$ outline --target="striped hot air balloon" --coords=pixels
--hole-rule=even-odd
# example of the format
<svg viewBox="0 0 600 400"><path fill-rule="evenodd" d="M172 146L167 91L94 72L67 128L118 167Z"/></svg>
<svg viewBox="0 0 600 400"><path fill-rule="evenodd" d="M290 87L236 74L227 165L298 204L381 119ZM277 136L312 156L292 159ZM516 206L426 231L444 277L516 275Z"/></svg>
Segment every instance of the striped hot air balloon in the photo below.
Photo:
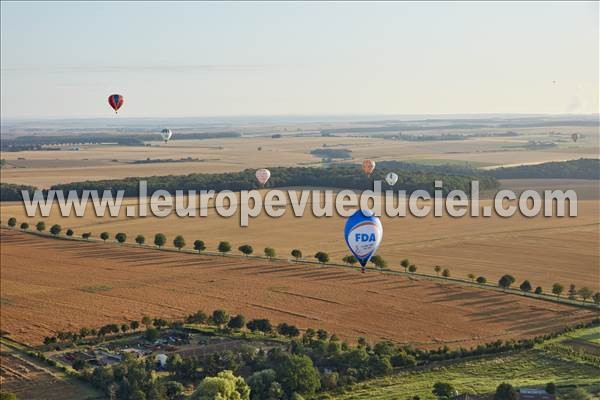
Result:
<svg viewBox="0 0 600 400"><path fill-rule="evenodd" d="M118 94L113 94L108 97L108 102L111 107L115 110L115 113L117 113L119 109L120 109L124 102L123 96Z"/></svg>

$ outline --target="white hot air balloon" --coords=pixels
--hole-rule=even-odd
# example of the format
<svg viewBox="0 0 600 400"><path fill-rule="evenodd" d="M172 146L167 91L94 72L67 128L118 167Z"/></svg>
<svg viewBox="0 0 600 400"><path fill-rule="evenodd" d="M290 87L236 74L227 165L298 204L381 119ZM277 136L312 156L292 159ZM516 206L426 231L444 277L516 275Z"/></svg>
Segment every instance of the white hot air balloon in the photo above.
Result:
<svg viewBox="0 0 600 400"><path fill-rule="evenodd" d="M163 139L166 144L170 139L172 136L172 131L169 129L163 129L161 132L161 136Z"/></svg>
<svg viewBox="0 0 600 400"><path fill-rule="evenodd" d="M395 173L391 172L385 176L385 181L386 181L388 185L392 186L395 185L398 180L399 176Z"/></svg>
<svg viewBox="0 0 600 400"><path fill-rule="evenodd" d="M264 186L269 179L271 174L269 170L267 169L261 168L256 171L255 175L257 179L261 186Z"/></svg>

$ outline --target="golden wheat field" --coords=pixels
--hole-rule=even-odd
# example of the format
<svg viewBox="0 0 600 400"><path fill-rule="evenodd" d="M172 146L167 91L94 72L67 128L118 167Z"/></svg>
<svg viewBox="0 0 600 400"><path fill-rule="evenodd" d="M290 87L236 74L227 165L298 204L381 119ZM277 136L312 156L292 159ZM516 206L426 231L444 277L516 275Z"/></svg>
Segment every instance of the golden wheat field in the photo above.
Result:
<svg viewBox="0 0 600 400"><path fill-rule="evenodd" d="M519 214L509 218L496 216L452 218L445 213L442 217L428 216L424 218L383 216L384 238L378 253L384 257L391 269L399 269L401 259L409 258L422 273L433 273L433 265L439 265L450 270L453 276L465 278L470 273L484 276L490 281L497 281L503 274L511 273L519 282L527 278L535 286L540 285L548 292L553 283L558 282L566 285L588 286L596 290L600 287L599 273L600 257L600 204L597 195L598 182L586 181L573 182L533 180L526 183L521 180L505 182L517 192L527 187L540 190L544 188L572 188L581 194L577 217L525 217ZM143 234L149 243L157 232L166 234L169 246L176 235L183 235L189 248L196 239L204 240L209 250L216 251L219 241L230 241L235 253L241 244L251 244L259 255L266 246L274 247L280 257L289 257L291 249L298 248L309 258L317 251L329 252L332 262L339 262L348 253L343 236L344 218L335 213L330 217L314 217L310 211L310 202L303 217L295 217L289 205L282 217L272 218L264 213L249 220L249 227L240 227L239 213L227 218L219 216L210 202L207 217L180 217L173 213L166 217L125 217L124 206L119 217L95 217L90 205L84 217L61 217L56 203L50 216L26 218L23 205L19 203L3 203L0 208L3 222L12 215L20 222L27 221L32 225L39 220L44 220L48 229L51 224L58 223L65 229L72 228L77 236L90 231L96 239L101 232L108 232L112 239L117 232L127 233L129 243L139 234ZM124 199L124 205L137 205L136 199ZM482 199L482 205L491 205L491 200Z"/></svg>

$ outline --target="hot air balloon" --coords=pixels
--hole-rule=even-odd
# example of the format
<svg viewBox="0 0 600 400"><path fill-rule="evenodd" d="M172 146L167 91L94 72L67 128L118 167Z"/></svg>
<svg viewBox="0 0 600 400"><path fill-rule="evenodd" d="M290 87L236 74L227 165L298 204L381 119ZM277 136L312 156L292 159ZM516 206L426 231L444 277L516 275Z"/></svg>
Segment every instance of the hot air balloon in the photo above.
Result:
<svg viewBox="0 0 600 400"><path fill-rule="evenodd" d="M115 113L117 113L119 109L120 109L124 102L123 96L118 94L113 94L108 97L108 102L111 107L115 110Z"/></svg>
<svg viewBox="0 0 600 400"><path fill-rule="evenodd" d="M165 143L166 143L169 141L172 136L172 131L169 129L164 129L161 131L161 135Z"/></svg>
<svg viewBox="0 0 600 400"><path fill-rule="evenodd" d="M369 210L358 209L346 222L344 232L346 243L352 253L360 263L362 272L365 273L365 267L368 262L375 253L381 242L383 235L383 230L380 220Z"/></svg>
<svg viewBox="0 0 600 400"><path fill-rule="evenodd" d="M255 175L257 179L261 186L264 186L269 179L271 174L269 170L267 169L261 168L256 171Z"/></svg>
<svg viewBox="0 0 600 400"><path fill-rule="evenodd" d="M363 170L367 176L371 176L375 168L375 164L376 165L374 161L369 159L367 159L363 161L362 166Z"/></svg>
<svg viewBox="0 0 600 400"><path fill-rule="evenodd" d="M575 133L574 132L571 136L571 137L573 141L573 142L577 142L578 138L579 138L579 134Z"/></svg>
<svg viewBox="0 0 600 400"><path fill-rule="evenodd" d="M385 176L385 179L388 185L392 186L395 185L398 180L399 176L395 173L391 172Z"/></svg>

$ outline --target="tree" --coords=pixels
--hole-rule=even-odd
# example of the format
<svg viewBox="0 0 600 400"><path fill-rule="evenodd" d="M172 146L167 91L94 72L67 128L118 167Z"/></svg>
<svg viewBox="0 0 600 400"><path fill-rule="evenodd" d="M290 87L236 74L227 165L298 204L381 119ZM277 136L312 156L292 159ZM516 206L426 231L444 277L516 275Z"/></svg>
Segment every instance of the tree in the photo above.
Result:
<svg viewBox="0 0 600 400"><path fill-rule="evenodd" d="M214 377L207 377L200 383L190 398L192 400L250 400L250 389L242 377L236 377L231 370L226 370L221 372L220 372Z"/></svg>
<svg viewBox="0 0 600 400"><path fill-rule="evenodd" d="M270 392L273 385L276 384L280 387L279 383L275 380L277 379L276 372L272 369L267 369L255 372L249 377L248 376L247 382L251 390L251 400L262 400L266 399L273 400L281 398L281 395L276 397L272 397Z"/></svg>
<svg viewBox="0 0 600 400"><path fill-rule="evenodd" d="M206 247L204 241L200 240L195 240L194 243L194 250L198 251L198 253L199 253L207 248Z"/></svg>
<svg viewBox="0 0 600 400"><path fill-rule="evenodd" d="M500 279L498 283L499 286L504 289L508 289L515 281L515 278L511 275L506 274L508 275L503 275Z"/></svg>
<svg viewBox="0 0 600 400"><path fill-rule="evenodd" d="M552 395L556 394L556 386L554 382L550 382L546 384L545 390L548 394L552 394Z"/></svg>
<svg viewBox="0 0 600 400"><path fill-rule="evenodd" d="M120 328L121 330L121 332L126 333L130 328L129 324L123 323Z"/></svg>
<svg viewBox="0 0 600 400"><path fill-rule="evenodd" d="M442 272L442 276L446 278L450 277L450 273L449 269L445 268Z"/></svg>
<svg viewBox="0 0 600 400"><path fill-rule="evenodd" d="M167 399L172 400L176 400L182 398L183 393L185 388L184 385L179 382L175 381L167 381L164 386L165 388L165 393L167 397Z"/></svg>
<svg viewBox="0 0 600 400"><path fill-rule="evenodd" d="M213 311L211 318L213 323L218 326L220 327L225 324L229 322L230 318L229 314L225 311L221 309L218 309Z"/></svg>
<svg viewBox="0 0 600 400"><path fill-rule="evenodd" d="M275 249L274 249L270 247L266 247L264 250L264 252L265 256L269 258L269 260L270 260L275 257L276 257L276 253Z"/></svg>
<svg viewBox="0 0 600 400"><path fill-rule="evenodd" d="M140 234L136 236L134 240L140 246L144 244L145 242L145 237L142 235Z"/></svg>
<svg viewBox="0 0 600 400"><path fill-rule="evenodd" d="M5 392L1 392L0 395L0 400L17 400L17 396L13 393Z"/></svg>
<svg viewBox="0 0 600 400"><path fill-rule="evenodd" d="M148 327L144 333L144 338L149 341L152 342L156 341L159 337L159 332L157 328L151 327L149 329Z"/></svg>
<svg viewBox="0 0 600 400"><path fill-rule="evenodd" d="M156 245L159 249L166 244L166 240L167 240L165 235L161 233L159 233L155 235L154 240L154 245Z"/></svg>
<svg viewBox="0 0 600 400"><path fill-rule="evenodd" d="M193 314L188 316L184 322L192 324L196 323L203 324L207 321L208 317L202 310L198 310L197 312Z"/></svg>
<svg viewBox="0 0 600 400"><path fill-rule="evenodd" d="M526 293L530 292L532 289L532 287L529 281L528 280L524 280L521 284L520 286L520 290Z"/></svg>
<svg viewBox="0 0 600 400"><path fill-rule="evenodd" d="M121 244L125 242L127 237L126 233L125 233L120 232L115 235L115 240L116 238L117 242Z"/></svg>
<svg viewBox="0 0 600 400"><path fill-rule="evenodd" d="M552 293L556 295L558 301L558 299L564 290L564 286L562 284L558 283L554 283L552 287Z"/></svg>
<svg viewBox="0 0 600 400"><path fill-rule="evenodd" d="M577 290L575 285L573 284L571 284L568 291L568 298L571 300L575 300L577 295Z"/></svg>
<svg viewBox="0 0 600 400"><path fill-rule="evenodd" d="M297 249L293 249L291 252L292 257L293 257L297 260L301 259L302 258L302 254L301 250Z"/></svg>
<svg viewBox="0 0 600 400"><path fill-rule="evenodd" d="M247 257L249 255L253 253L253 251L254 251L252 246L246 244L239 247L238 250L242 253Z"/></svg>
<svg viewBox="0 0 600 400"><path fill-rule="evenodd" d="M174 248L175 246L178 250L179 252L184 246L185 248L186 243L184 237L180 235L178 235L174 238L173 242Z"/></svg>
<svg viewBox="0 0 600 400"><path fill-rule="evenodd" d="M56 224L53 224L50 229L50 233L55 236L59 234L61 234L60 233L62 229L60 225Z"/></svg>
<svg viewBox="0 0 600 400"><path fill-rule="evenodd" d="M226 253L230 251L231 251L231 246L229 242L225 241L221 241L218 246L218 251L224 255Z"/></svg>
<svg viewBox="0 0 600 400"><path fill-rule="evenodd" d="M587 299L591 297L593 294L592 290L587 287L583 287L579 289L577 293L582 298L583 302L587 301Z"/></svg>
<svg viewBox="0 0 600 400"><path fill-rule="evenodd" d="M282 335L290 337L296 337L300 335L300 331L299 330L296 326L287 324L288 323L282 323L277 326L277 332Z"/></svg>
<svg viewBox="0 0 600 400"><path fill-rule="evenodd" d="M477 276L476 282L479 284L484 284L488 281L487 280L484 276L479 276L478 278Z"/></svg>
<svg viewBox="0 0 600 400"><path fill-rule="evenodd" d="M327 253L320 251L313 256L322 264L326 264L325 263L329 262L329 257L328 253Z"/></svg>
<svg viewBox="0 0 600 400"><path fill-rule="evenodd" d="M541 295L543 292L543 290L541 286L540 286L536 287L536 288L534 292L537 295Z"/></svg>
<svg viewBox="0 0 600 400"><path fill-rule="evenodd" d="M411 264L408 269L409 272L411 273L415 273L417 270L417 266L415 264Z"/></svg>
<svg viewBox="0 0 600 400"><path fill-rule="evenodd" d="M410 261L407 259L403 259L402 261L401 259L400 265L404 268L404 272L406 273L408 268L410 265Z"/></svg>
<svg viewBox="0 0 600 400"><path fill-rule="evenodd" d="M130 328L135 331L136 330L139 328L139 322L134 320L130 322Z"/></svg>
<svg viewBox="0 0 600 400"><path fill-rule="evenodd" d="M250 331L255 332L257 331L265 333L271 333L273 329L272 325L268 319L254 319L245 324L247 325L246 326Z"/></svg>
<svg viewBox="0 0 600 400"><path fill-rule="evenodd" d="M433 387L432 393L437 397L440 399L448 399L453 396L455 395L456 391L452 384L445 382L436 382Z"/></svg>
<svg viewBox="0 0 600 400"><path fill-rule="evenodd" d="M44 222L43 221L39 221L36 225L36 230L40 232L44 231L46 228L46 226Z"/></svg>
<svg viewBox="0 0 600 400"><path fill-rule="evenodd" d="M476 277L473 273L469 273L467 276L471 281L472 282L474 281Z"/></svg>
<svg viewBox="0 0 600 400"><path fill-rule="evenodd" d="M109 240L109 233L107 232L102 232L100 235L100 237L105 243L108 238Z"/></svg>
<svg viewBox="0 0 600 400"><path fill-rule="evenodd" d="M145 325L146 329L149 329L152 325L152 320L151 318L147 316L143 316L141 322Z"/></svg>
<svg viewBox="0 0 600 400"><path fill-rule="evenodd" d="M69 228L68 230L67 228L66 234L68 237L72 237L74 234L74 233L73 229Z"/></svg>
<svg viewBox="0 0 600 400"><path fill-rule="evenodd" d="M320 387L320 377L318 372L314 366L311 358L305 355L290 355L282 362L278 363L275 369L283 390L290 396L293 392L303 395L313 395Z"/></svg>
<svg viewBox="0 0 600 400"><path fill-rule="evenodd" d="M229 320L227 324L228 327L235 330L238 330L243 328L245 324L245 318L242 314L238 314Z"/></svg>
<svg viewBox="0 0 600 400"><path fill-rule="evenodd" d="M593 399L587 391L580 387L579 387L569 392L568 397L569 400L591 400ZM565 399L568 396L564 396Z"/></svg>
<svg viewBox="0 0 600 400"><path fill-rule="evenodd" d="M596 292L592 297L593 302L597 305L599 305L600 303L600 292Z"/></svg>
<svg viewBox="0 0 600 400"><path fill-rule="evenodd" d="M14 228L16 226L17 222L16 218L14 217L10 217L7 223L9 227Z"/></svg>
<svg viewBox="0 0 600 400"><path fill-rule="evenodd" d="M342 261L347 264L351 266L354 266L358 261L355 256L351 255L347 255L343 257Z"/></svg>
<svg viewBox="0 0 600 400"><path fill-rule="evenodd" d="M387 262L381 256L377 255L374 255L370 260L371 264L372 263L378 268L382 269L386 267L387 266Z"/></svg>
<svg viewBox="0 0 600 400"><path fill-rule="evenodd" d="M92 233L90 232L85 232L82 234L82 238L87 240L91 237Z"/></svg>
<svg viewBox="0 0 600 400"><path fill-rule="evenodd" d="M517 400L518 398L518 394L514 388L513 387L513 386L507 383L501 383L497 388L493 398L495 400Z"/></svg>
<svg viewBox="0 0 600 400"><path fill-rule="evenodd" d="M442 268L438 265L435 265L434 267L434 271L435 271L437 276L439 276L441 269Z"/></svg>
<svg viewBox="0 0 600 400"><path fill-rule="evenodd" d="M22 224L21 222L20 229L25 230L27 230L29 228L29 224L25 222L23 222Z"/></svg>

